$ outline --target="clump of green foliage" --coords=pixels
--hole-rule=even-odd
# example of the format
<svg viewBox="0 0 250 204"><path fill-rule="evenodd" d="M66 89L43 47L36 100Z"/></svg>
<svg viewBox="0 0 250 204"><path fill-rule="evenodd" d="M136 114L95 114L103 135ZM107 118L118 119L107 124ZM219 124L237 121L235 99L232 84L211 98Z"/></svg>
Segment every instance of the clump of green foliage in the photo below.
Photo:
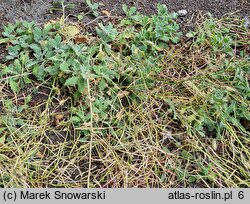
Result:
<svg viewBox="0 0 250 204"><path fill-rule="evenodd" d="M157 68L157 63L151 55L152 49L161 49L167 46L167 42L171 41L176 43L179 39L177 31L179 26L174 22L175 15L168 14L166 6L158 5L158 14L150 17L144 16L138 13L133 16L135 7L128 10L125 5L123 10L127 13L128 17L121 22L118 29L111 24L106 25L100 24L96 29L98 37L91 46L85 43L79 44L75 44L72 39L67 39L64 35L64 27L66 26L59 22L54 24L50 23L46 24L43 28L38 27L32 22L19 22L5 26L2 34L9 45L7 49L8 53L5 60L13 62L8 66L4 66L1 73L1 77L8 75L9 77L8 82L13 92L17 93L28 84L31 83L30 79L31 75L40 81L46 80L53 84L60 86L67 87L74 92L74 98L83 100L85 113L79 117L75 116L72 120L80 122L89 122L91 117L90 114L97 114L96 118L102 121L107 119L109 110L117 101L117 93L122 90L120 79L126 80L127 85L136 82L137 86L143 85L145 81L150 81L150 74L155 73L155 68ZM83 97L84 93L87 94L87 90L91 90L91 95L93 102L93 113L89 113L89 98ZM115 51L111 46L123 46L127 46L120 52Z"/></svg>

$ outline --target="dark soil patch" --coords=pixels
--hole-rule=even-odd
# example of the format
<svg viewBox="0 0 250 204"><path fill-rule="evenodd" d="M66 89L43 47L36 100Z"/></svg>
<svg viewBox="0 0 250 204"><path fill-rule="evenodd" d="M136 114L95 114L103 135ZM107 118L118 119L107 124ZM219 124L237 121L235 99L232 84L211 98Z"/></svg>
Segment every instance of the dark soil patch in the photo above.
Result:
<svg viewBox="0 0 250 204"><path fill-rule="evenodd" d="M182 9L186 9L188 12L188 16L193 16L191 15L196 14L199 12L205 13L209 12L213 14L214 16L219 17L227 13L238 11L239 14L244 15L250 15L250 0L173 0L138 0L134 1L128 0L119 1L115 0L103 0L101 1L95 0L95 2L102 2L107 10L111 11L112 14L121 14L122 12L121 5L125 3L130 6L134 6L138 8L142 13L149 14L154 14L157 9L157 5L158 3L162 4L166 4L171 12L175 12Z"/></svg>
<svg viewBox="0 0 250 204"><path fill-rule="evenodd" d="M0 64L4 62L4 57L6 56L6 52L5 45L0 45Z"/></svg>

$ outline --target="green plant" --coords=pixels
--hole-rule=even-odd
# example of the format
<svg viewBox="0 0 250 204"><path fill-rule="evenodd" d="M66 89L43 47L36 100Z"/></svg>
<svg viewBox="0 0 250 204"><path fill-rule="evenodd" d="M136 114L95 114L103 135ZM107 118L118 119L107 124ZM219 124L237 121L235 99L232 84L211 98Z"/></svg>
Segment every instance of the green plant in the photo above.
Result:
<svg viewBox="0 0 250 204"><path fill-rule="evenodd" d="M98 3L93 3L89 0L86 0L86 4L87 4L90 10L96 18L97 16L98 18L99 14L98 10L99 6Z"/></svg>
<svg viewBox="0 0 250 204"><path fill-rule="evenodd" d="M76 101L81 99L84 106L85 115L96 114L97 122L105 118L108 119L107 113L111 106L116 107L119 103L119 99L116 95L122 89L119 87L124 85L124 79L127 85L136 83L128 89L141 91L146 84L151 83L150 78L153 73L153 68L157 67L155 60L150 57L148 59L142 58L138 62L135 45L132 45L133 51L131 59L127 65L123 61L127 56L114 57L117 53L111 48L117 40L119 34L112 24L105 26L99 23L99 28L96 29L100 39L96 39L96 42L90 46L86 44L74 44L65 32L67 25L58 22L54 24L50 23L41 28L32 23L24 22L19 22L14 25L10 24L4 28L3 36L5 37L3 43L10 43L6 60L12 62L7 66L3 66L0 76L9 78L8 82L13 92L17 93L29 83L33 83L31 79L33 75L39 81L45 81L50 85L62 86L69 90L73 95ZM85 98L87 89L91 90L91 99ZM86 120L81 117L81 122L89 122L90 117L88 115ZM125 67L120 73L119 66ZM106 103L101 102L103 99ZM134 65L135 69L131 69ZM93 112L89 111L93 108ZM131 74L134 73L133 78Z"/></svg>
<svg viewBox="0 0 250 204"><path fill-rule="evenodd" d="M0 66L0 187L97 187L101 188L112 187L249 187L250 136L249 129L250 116L249 67L248 47L249 43L249 32L233 19L233 24L228 19L205 23L192 35L193 41L185 42L185 46L167 46L171 43L177 43L180 37L174 14L168 13L166 7L158 5L158 14L144 17L133 8L122 6L127 16L117 24L101 23L96 28L96 35L81 31L79 26L69 24L66 19L39 27L32 22L19 22L5 26L0 43L6 51L5 59ZM83 39L81 44L76 38ZM233 56L229 47L234 49Z"/></svg>
<svg viewBox="0 0 250 204"><path fill-rule="evenodd" d="M222 52L232 56L233 54L233 48L235 36L230 32L230 29L224 26L219 23L215 22L215 20L211 15L210 18L205 21L202 26L201 29L196 37L195 44L199 45L204 44L205 44L211 47L213 52L215 53Z"/></svg>
<svg viewBox="0 0 250 204"><path fill-rule="evenodd" d="M123 19L120 23L120 27L126 26L126 27L119 37L120 39L119 43L124 43L128 40L142 52L146 52L152 49L153 50L160 51L168 46L168 42L177 43L181 35L179 31L179 25L174 21L177 17L177 13L169 13L167 9L166 5L162 5L158 4L158 11L157 15L148 16L144 16L137 12L136 14L136 8L132 6L129 10L126 5L123 5L123 9L127 16L127 18Z"/></svg>
<svg viewBox="0 0 250 204"><path fill-rule="evenodd" d="M53 13L55 11L62 11L63 15L62 14L62 18L64 21L66 17L65 15L66 9L73 9L75 8L75 4L65 4L65 0L59 0L55 2L53 2L53 8L50 9L50 12Z"/></svg>

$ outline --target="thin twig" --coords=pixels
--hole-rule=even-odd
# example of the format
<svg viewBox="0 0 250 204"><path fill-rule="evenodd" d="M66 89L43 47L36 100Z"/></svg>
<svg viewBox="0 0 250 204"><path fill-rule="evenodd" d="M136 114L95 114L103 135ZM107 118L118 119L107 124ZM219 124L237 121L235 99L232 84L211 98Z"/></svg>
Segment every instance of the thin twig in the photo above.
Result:
<svg viewBox="0 0 250 204"><path fill-rule="evenodd" d="M89 161L88 172L87 187L90 188L90 181L91 171L92 159L92 155L93 139L94 132L93 123L93 113L94 115L93 111L91 95L90 88L89 78L87 78L87 86L88 94L90 109L90 115L91 113L90 118L91 116L90 121L90 128L91 134L90 141L90 145L89 152L90 150L89 157Z"/></svg>

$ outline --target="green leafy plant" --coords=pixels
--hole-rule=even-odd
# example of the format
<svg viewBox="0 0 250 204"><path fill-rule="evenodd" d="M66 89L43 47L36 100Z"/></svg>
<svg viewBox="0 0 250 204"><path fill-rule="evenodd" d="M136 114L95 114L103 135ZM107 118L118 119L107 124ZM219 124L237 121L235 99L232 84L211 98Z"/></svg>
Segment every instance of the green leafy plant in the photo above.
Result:
<svg viewBox="0 0 250 204"><path fill-rule="evenodd" d="M87 4L90 10L96 18L97 17L99 16L98 7L99 9L99 4L97 3L93 3L89 0L86 0L86 4Z"/></svg>
<svg viewBox="0 0 250 204"><path fill-rule="evenodd" d="M62 18L64 21L66 16L65 15L66 9L73 9L75 8L75 4L65 4L65 0L59 0L55 2L53 2L53 6L50 10L51 14L52 13L55 11L62 11L63 15Z"/></svg>
<svg viewBox="0 0 250 204"><path fill-rule="evenodd" d="M148 16L144 16L136 11L135 7L131 7L129 10L124 4L123 9L127 16L127 18L123 19L120 23L120 27L126 26L125 31L120 34L120 42L124 43L128 40L131 40L131 44L134 45L144 52L151 50L156 50L158 51L167 47L168 46L167 42L177 43L181 35L179 31L179 25L175 22L175 18L177 18L177 14L173 13L169 13L166 6L158 4L158 11L157 15Z"/></svg>
<svg viewBox="0 0 250 204"><path fill-rule="evenodd" d="M199 33L196 37L196 39L195 43L199 45L204 44L204 43L211 47L214 53L222 52L227 54L229 55L233 55L233 48L235 35L234 37L232 33L231 34L229 29L215 22L215 20L211 15L210 18L205 21Z"/></svg>
<svg viewBox="0 0 250 204"><path fill-rule="evenodd" d="M157 15L145 16L136 11L135 7L128 8L124 4L123 9L127 16L117 24L99 23L94 34L83 32L79 26L70 24L63 18L56 22L50 22L41 27L32 22L19 22L5 26L0 39L1 48L6 50L4 61L1 53L0 76L0 187L41 187L45 185L56 187L161 187L249 187L250 129L249 100L250 96L249 79L250 70L248 52L249 32L234 20L231 25L228 19L217 21L208 20L189 36L192 39L173 47L169 43L178 43L181 36L175 19L177 15L168 12L166 6L158 5ZM88 1L90 14L98 6Z"/></svg>
<svg viewBox="0 0 250 204"><path fill-rule="evenodd" d="M9 84L13 92L18 93L27 83L31 83L30 77L34 76L37 80L42 81L46 80L50 85L55 84L60 87L67 88L77 102L79 100L85 107L78 111L84 110L82 117L73 114L74 121L89 122L90 118L89 114L95 114L96 123L97 122L108 118L108 111L111 107L119 111L119 102L124 96L118 97L120 91L122 93L123 87L128 87L126 92L130 93L130 100L138 100L138 94L141 94L146 87L146 89L154 84L153 77L160 69L157 61L161 56L157 53L166 47L169 42L178 42L180 34L178 32L179 27L175 22L176 15L168 13L166 5L158 5L158 14L149 17L141 15L133 7L129 9L123 5L124 12L128 15L127 18L121 21L118 27L111 24L105 25L99 22L96 32L98 36L95 42L90 47L87 43L79 44L74 44L65 33L66 26L65 22L49 23L42 28L38 27L34 23L20 22L13 25L10 24L4 28L3 34L5 38L3 43L9 42L8 53L6 60L11 61L10 65L5 67L1 73L1 76L12 76L9 80ZM96 11L99 5L86 1L87 4L92 12ZM68 8L65 2L61 0L62 9ZM120 53L117 52L116 48L121 47ZM92 100L88 99L89 95L91 95ZM154 56L150 55L154 52Z"/></svg>

